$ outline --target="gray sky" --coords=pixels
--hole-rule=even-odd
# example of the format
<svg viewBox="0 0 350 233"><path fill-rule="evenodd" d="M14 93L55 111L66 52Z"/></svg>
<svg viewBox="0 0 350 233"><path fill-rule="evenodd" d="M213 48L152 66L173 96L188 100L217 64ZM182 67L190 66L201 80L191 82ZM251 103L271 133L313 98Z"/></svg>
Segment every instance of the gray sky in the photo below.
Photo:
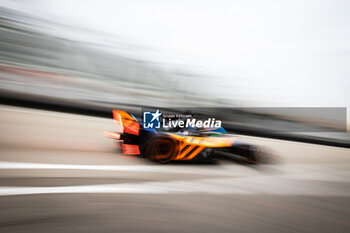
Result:
<svg viewBox="0 0 350 233"><path fill-rule="evenodd" d="M152 49L140 52L139 56L143 59L182 66L190 67L206 76L214 76L221 77L216 80L204 78L217 95L243 101L243 103L261 106L350 106L350 95L348 91L350 84L350 1L315 0L263 0L226 0L205 1L201 0L127 0L123 1L113 0L34 0L25 4L32 4L34 10L42 13L44 17L50 17L62 22L95 30L127 39L136 44L147 46Z"/></svg>

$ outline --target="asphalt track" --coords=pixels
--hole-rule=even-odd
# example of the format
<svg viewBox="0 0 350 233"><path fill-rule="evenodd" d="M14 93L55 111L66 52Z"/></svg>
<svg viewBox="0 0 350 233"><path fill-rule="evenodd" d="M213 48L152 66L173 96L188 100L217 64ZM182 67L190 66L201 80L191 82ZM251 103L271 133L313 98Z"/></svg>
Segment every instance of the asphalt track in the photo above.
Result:
<svg viewBox="0 0 350 233"><path fill-rule="evenodd" d="M212 232L266 232L270 233L293 232L350 232L350 149L241 136L241 138L271 148L276 156L275 163L259 167L246 166L230 159L220 160L212 164L177 164L161 165L153 164L133 156L123 156L110 139L103 137L103 131L117 129L112 120L69 114L5 106L0 106L0 232Z"/></svg>

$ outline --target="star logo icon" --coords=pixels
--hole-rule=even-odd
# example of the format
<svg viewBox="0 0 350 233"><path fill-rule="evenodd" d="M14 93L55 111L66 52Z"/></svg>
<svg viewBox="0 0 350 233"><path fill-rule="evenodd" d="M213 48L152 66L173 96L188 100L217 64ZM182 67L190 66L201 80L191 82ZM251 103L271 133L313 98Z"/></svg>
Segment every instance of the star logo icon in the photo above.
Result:
<svg viewBox="0 0 350 233"><path fill-rule="evenodd" d="M161 113L159 111L159 109L154 113L152 113L150 114L154 117L151 119L151 123L152 122L157 119L159 118L157 117L161 116Z"/></svg>

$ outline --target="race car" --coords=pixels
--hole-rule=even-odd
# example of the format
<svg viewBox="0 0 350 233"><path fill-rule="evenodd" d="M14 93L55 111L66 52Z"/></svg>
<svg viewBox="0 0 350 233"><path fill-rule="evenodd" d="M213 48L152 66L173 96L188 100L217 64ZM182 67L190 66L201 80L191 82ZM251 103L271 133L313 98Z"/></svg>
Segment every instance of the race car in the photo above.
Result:
<svg viewBox="0 0 350 233"><path fill-rule="evenodd" d="M113 110L113 117L116 124L120 126L122 132L115 132L105 131L104 135L115 140L121 144L123 154L134 155L138 155L156 162L163 163L167 163L173 161L185 160L190 161L197 161L212 160L219 154L238 156L246 162L254 164L258 164L263 162L263 151L260 147L243 142L236 137L228 134L223 127L211 128L196 128L192 127L177 129L157 130L144 127L143 122L139 121L133 115L121 110Z"/></svg>

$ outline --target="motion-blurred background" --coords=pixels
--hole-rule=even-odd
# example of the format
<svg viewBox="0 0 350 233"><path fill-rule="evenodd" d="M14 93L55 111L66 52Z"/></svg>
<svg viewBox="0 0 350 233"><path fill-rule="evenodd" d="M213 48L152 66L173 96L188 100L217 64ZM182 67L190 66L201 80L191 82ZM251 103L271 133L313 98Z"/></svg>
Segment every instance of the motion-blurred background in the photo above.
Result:
<svg viewBox="0 0 350 233"><path fill-rule="evenodd" d="M247 116L241 112L226 113L229 119L253 130L267 130L308 132L319 131L325 132L346 131L346 110L332 109L319 112L308 109L301 110L269 109L265 107L348 107L350 97L347 91L349 85L348 70L350 41L349 26L350 20L346 10L348 5L347 1L311 1L306 3L302 1L285 2L275 1L262 2L258 1L237 2L233 1L191 1L187 2L159 1L43 1L39 0L23 1L11 1L1 0L0 69L1 93L3 97L13 97L28 100L33 99L46 103L89 103L90 108L104 108L109 110L121 106L204 107L263 107L249 111L255 113L266 113L270 116L251 115ZM315 135L340 140L350 140L346 134L323 134ZM275 121L274 116L286 117L288 122ZM302 121L303 125L291 125L290 120ZM304 126L312 122L315 127Z"/></svg>
<svg viewBox="0 0 350 233"><path fill-rule="evenodd" d="M47 77L43 74L34 80L27 78L18 89L41 94L70 98L129 103L173 105L199 105L222 104L226 106L331 107L348 107L349 97L347 90L350 85L348 77L349 69L349 18L347 1L273 1L181 1L97 1L89 0L61 1L47 0L13 1L1 0L1 64L11 66L2 68L26 67L27 76L34 77L28 73L43 71L55 73ZM14 77L7 81L2 73L2 88L14 89L22 83ZM55 88L50 81L62 84L65 88Z"/></svg>
<svg viewBox="0 0 350 233"><path fill-rule="evenodd" d="M345 0L294 1L268 0L188 0L0 0L0 232L264 232L349 232L350 162L350 138L347 112L350 105L350 14L350 2ZM245 166L230 160L218 161L213 165L191 164L155 165L133 156L123 156L103 134L103 130L115 130L111 116L111 109L124 109L137 115L143 107L154 107L174 111L187 111L223 119L225 128L243 140L269 148L278 158L274 164L258 167Z"/></svg>

